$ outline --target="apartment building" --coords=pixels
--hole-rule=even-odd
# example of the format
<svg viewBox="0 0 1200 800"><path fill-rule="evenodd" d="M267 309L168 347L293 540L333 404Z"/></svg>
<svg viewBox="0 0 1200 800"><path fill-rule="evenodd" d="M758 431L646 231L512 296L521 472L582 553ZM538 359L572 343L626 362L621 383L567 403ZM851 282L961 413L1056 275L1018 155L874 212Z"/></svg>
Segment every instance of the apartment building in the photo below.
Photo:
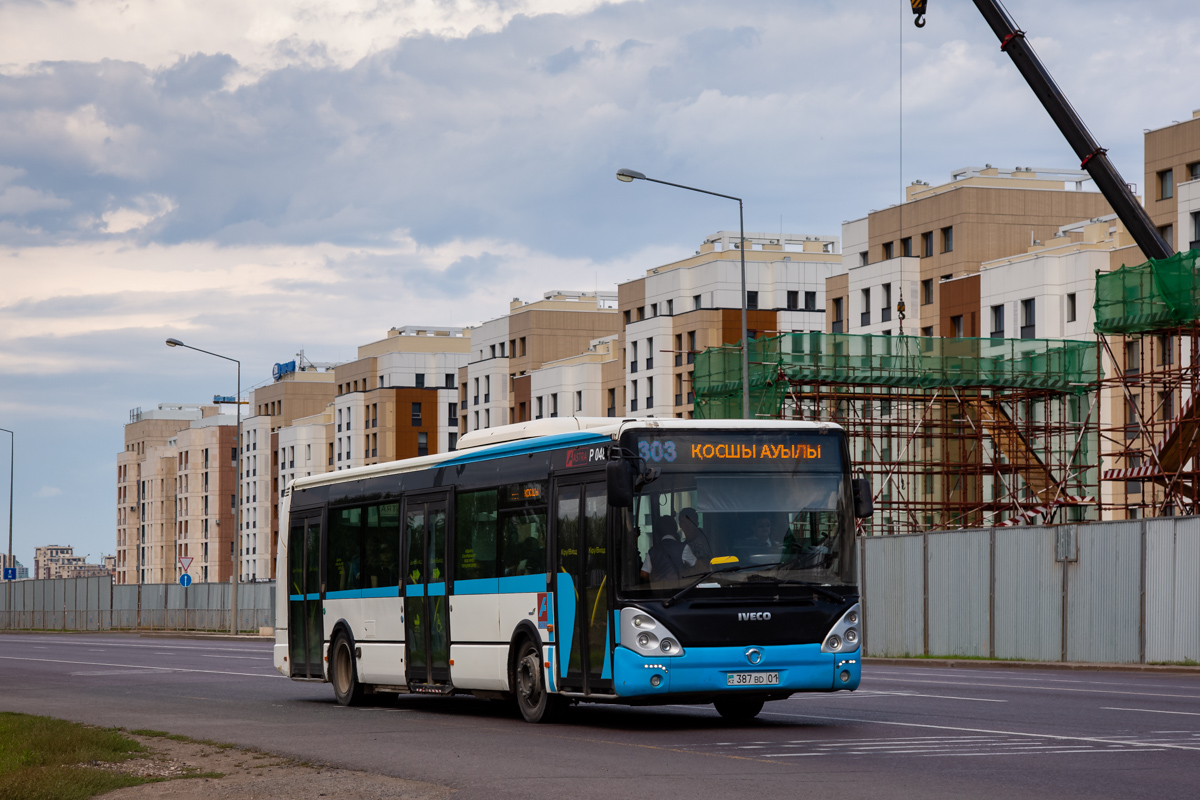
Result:
<svg viewBox="0 0 1200 800"><path fill-rule="evenodd" d="M275 364L272 371L272 382L253 391L249 402L252 415L243 420L242 520L236 547L240 581L272 580L274 576L279 530L279 498L281 488L286 488L289 471L286 466L289 445L294 458L295 443L281 444L281 438L290 439L285 433L297 420L323 413L336 397L335 371L337 364L311 362L301 352L295 360ZM321 457L325 449L323 440L316 456Z"/></svg>
<svg viewBox="0 0 1200 800"><path fill-rule="evenodd" d="M453 450L459 433L456 379L461 368L467 363L471 340L463 327L404 326L391 329L385 339L358 347L358 359L338 366L335 371L336 395L333 406L334 426L326 454L326 470L337 470Z"/></svg>
<svg viewBox="0 0 1200 800"><path fill-rule="evenodd" d="M485 322L470 331L468 362L458 372L457 403L460 429L464 432L543 417L570 416L574 396L542 385L535 397L532 375L548 363L574 357L588 350L596 340L617 334L619 325L616 292L556 291L545 292L541 300L526 302L514 298L506 315Z"/></svg>
<svg viewBox="0 0 1200 800"><path fill-rule="evenodd" d="M693 256L647 270L644 276L618 285L618 300L622 326L616 346L620 353L619 369L609 371L604 386L607 407L624 416L690 417L694 409L691 372L695 354L703 349L741 341L741 256L738 232L722 231L707 237ZM747 328L751 337L778 332L823 330L824 324L826 281L841 268L839 237L792 234L748 233L746 239Z"/></svg>
<svg viewBox="0 0 1200 800"><path fill-rule="evenodd" d="M1146 132L1144 137L1145 155L1145 184L1147 191L1146 209L1150 217L1168 243L1176 250L1200 249L1200 109L1193 112L1191 119Z"/></svg>
<svg viewBox="0 0 1200 800"><path fill-rule="evenodd" d="M905 202L843 224L842 269L826 281L827 332L889 334L902 330L897 305L903 299L905 307L904 333L931 336L980 336L982 322L979 312L978 282L953 280L978 273L982 263L1019 253L1057 236L1060 227L1113 214L1102 194L1084 189L1091 177L1079 170L1021 168L1003 169L989 166L956 170L949 182L935 187L919 181L908 187Z"/></svg>
<svg viewBox="0 0 1200 800"><path fill-rule="evenodd" d="M57 579L71 576L64 574L71 569L85 564L87 559L83 556L76 556L73 552L73 546L51 545L35 547L34 564L34 577L38 579Z"/></svg>
<svg viewBox="0 0 1200 800"><path fill-rule="evenodd" d="M550 416L616 416L615 406L606 400L604 389L606 375L614 369L621 369L616 348L617 334L590 341L587 350L577 355L546 362L528 375L529 390L535 419Z"/></svg>
<svg viewBox="0 0 1200 800"><path fill-rule="evenodd" d="M117 499L115 581L122 584L171 582L179 577L178 556L208 553L210 558L197 560L192 573L196 580L225 581L232 572L236 483L236 417L220 414L216 405L162 404L151 410L134 409L124 430L125 446L117 457Z"/></svg>

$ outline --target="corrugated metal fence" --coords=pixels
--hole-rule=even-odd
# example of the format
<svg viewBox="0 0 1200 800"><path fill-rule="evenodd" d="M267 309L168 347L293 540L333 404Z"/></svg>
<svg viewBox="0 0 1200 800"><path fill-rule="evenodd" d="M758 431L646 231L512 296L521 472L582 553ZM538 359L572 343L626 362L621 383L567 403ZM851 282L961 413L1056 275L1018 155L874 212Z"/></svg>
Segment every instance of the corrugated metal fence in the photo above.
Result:
<svg viewBox="0 0 1200 800"><path fill-rule="evenodd" d="M228 631L230 627L231 587L228 583L212 584L193 584L187 588L174 584L115 585L109 577L53 580L21 580L0 586L0 629L71 630L105 630L138 629ZM275 625L275 582L238 585L238 630L256 632L262 627Z"/></svg>
<svg viewBox="0 0 1200 800"><path fill-rule="evenodd" d="M1120 663L1200 661L1200 517L1045 527L984 529L862 539L864 653L869 656L974 656L987 658Z"/></svg>

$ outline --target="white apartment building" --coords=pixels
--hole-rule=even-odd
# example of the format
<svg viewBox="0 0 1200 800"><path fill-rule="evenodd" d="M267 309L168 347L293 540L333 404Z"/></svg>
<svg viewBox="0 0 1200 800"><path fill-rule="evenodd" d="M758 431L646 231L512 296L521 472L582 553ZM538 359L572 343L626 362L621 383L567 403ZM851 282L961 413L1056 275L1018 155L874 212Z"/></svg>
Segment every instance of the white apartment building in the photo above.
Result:
<svg viewBox="0 0 1200 800"><path fill-rule="evenodd" d="M534 411L534 419L557 416L614 416L615 409L604 404L604 365L616 365L617 357L615 345L618 337L614 334L590 342L587 351L577 355L544 363L542 367L530 373L530 388Z"/></svg>

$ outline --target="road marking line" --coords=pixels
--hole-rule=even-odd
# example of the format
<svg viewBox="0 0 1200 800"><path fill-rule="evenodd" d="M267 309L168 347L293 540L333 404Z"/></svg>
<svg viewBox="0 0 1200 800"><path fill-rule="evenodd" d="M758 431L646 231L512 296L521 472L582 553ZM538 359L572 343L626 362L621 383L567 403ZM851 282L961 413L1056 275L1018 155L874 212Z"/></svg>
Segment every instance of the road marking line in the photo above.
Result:
<svg viewBox="0 0 1200 800"><path fill-rule="evenodd" d="M1014 685L944 681L930 681L872 676L871 680L907 683L925 683L943 685L952 685L976 687L1010 688L1017 689L1034 689L1059 692L1094 693L1158 697L1166 697L1180 699L1200 699L1200 695L1185 695L1122 691L1099 689L1089 689L1025 685Z"/></svg>
<svg viewBox="0 0 1200 800"><path fill-rule="evenodd" d="M835 717L831 716L762 711L763 715L834 721L859 722L857 723L940 730L949 730L987 734L995 734L1066 741L1088 742L1138 747L1142 747L1138 743L1125 740L1094 737L1072 736L972 728L921 723ZM1154 747L1190 751L1200 751L1200 747L1154 743Z"/></svg>
<svg viewBox="0 0 1200 800"><path fill-rule="evenodd" d="M1200 713L1196 712L1170 711L1146 709L1108 707L1101 707L1102 710L1112 710L1154 713L1178 715L1200 716ZM1189 731L1186 733L1193 733Z"/></svg>
<svg viewBox="0 0 1200 800"><path fill-rule="evenodd" d="M166 667L160 667L145 665L123 665L99 662L73 661L54 659L42 659L5 656L0 656L1 660L9 660L71 664L116 667L132 669L141 669L156 670L168 672L184 672L256 677L284 678L281 674L249 673Z"/></svg>
<svg viewBox="0 0 1200 800"><path fill-rule="evenodd" d="M218 650L234 652L262 652L248 647L203 647L167 644L145 644L121 642L102 642L101 647L119 647L185 650ZM36 641L51 642L57 645L78 646L95 646L95 642L72 641L65 638L51 637L37 637ZM273 646L273 642L262 642L261 647L265 649ZM30 645L38 649L46 649L46 645ZM0 636L12 636L16 639L16 635L0 633Z"/></svg>
<svg viewBox="0 0 1200 800"><path fill-rule="evenodd" d="M971 698L952 696L943 696L904 692L876 692L876 696L903 697L912 697L942 699L959 700L965 701L980 702L1007 703L1007 700L997 699Z"/></svg>

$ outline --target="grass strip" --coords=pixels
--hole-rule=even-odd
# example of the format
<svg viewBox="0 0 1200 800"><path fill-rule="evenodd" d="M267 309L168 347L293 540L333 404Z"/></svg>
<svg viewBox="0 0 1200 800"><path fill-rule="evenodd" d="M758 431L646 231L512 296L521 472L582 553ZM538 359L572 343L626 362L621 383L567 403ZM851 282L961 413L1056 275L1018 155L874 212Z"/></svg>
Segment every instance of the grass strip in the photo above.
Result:
<svg viewBox="0 0 1200 800"><path fill-rule="evenodd" d="M0 800L82 800L119 788L150 782L156 779L119 774L84 766L92 762L121 762L148 752L143 745L117 732L46 717L0 711Z"/></svg>

